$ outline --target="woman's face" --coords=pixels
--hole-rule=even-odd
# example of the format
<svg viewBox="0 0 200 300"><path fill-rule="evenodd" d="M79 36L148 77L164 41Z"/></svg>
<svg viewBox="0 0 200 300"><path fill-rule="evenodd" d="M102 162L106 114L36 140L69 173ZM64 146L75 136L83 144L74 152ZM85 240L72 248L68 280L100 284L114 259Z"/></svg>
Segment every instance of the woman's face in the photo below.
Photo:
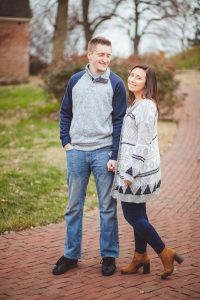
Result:
<svg viewBox="0 0 200 300"><path fill-rule="evenodd" d="M144 88L146 81L146 73L143 69L139 68L136 67L136 68L132 70L128 78L128 89L133 93L134 93L136 99L142 97L142 94L144 90Z"/></svg>

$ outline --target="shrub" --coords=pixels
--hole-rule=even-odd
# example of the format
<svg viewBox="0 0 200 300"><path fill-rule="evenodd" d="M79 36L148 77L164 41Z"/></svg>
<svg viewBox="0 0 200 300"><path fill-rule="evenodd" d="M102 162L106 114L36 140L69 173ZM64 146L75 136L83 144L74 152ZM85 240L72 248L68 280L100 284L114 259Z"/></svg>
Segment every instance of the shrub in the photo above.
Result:
<svg viewBox="0 0 200 300"><path fill-rule="evenodd" d="M175 75L174 70L167 66L155 65L157 66L153 66L157 76L158 97L159 109L160 107L160 117L164 118L172 116L177 105L179 105L180 101L180 96L178 96L177 91L177 90L179 86L179 82L174 77Z"/></svg>
<svg viewBox="0 0 200 300"><path fill-rule="evenodd" d="M78 72L84 69L85 65L80 63L76 64L71 64L71 63L66 66L58 69L50 69L45 75L44 79L45 87L48 93L53 94L56 98L58 100L61 102L65 89L67 85L68 81L73 74Z"/></svg>
<svg viewBox="0 0 200 300"><path fill-rule="evenodd" d="M199 56L200 50L200 46L194 46L196 47L189 48L183 52L176 55L170 58L172 62L176 67L178 69L193 69L200 70L200 54Z"/></svg>
<svg viewBox="0 0 200 300"><path fill-rule="evenodd" d="M158 86L158 93L160 113L160 117L164 118L172 116L174 109L179 102L179 98L176 92L179 84L177 80L175 80L174 75L174 70L171 65L167 64L166 61L160 60L155 56L147 57L137 58L137 61L133 56L128 59L114 59L111 65L112 71L119 75L124 81L127 86L128 71L136 64L141 63L146 63L150 62L150 66L155 70L157 76ZM73 61L69 63L64 67L59 68L54 70L49 70L45 77L45 83L47 91L52 94L61 102L68 81L73 74L80 71L84 69L87 62L84 58L83 60L76 60L75 63Z"/></svg>
<svg viewBox="0 0 200 300"><path fill-rule="evenodd" d="M31 75L37 75L46 69L48 65L44 62L39 59L38 57L34 56L30 56L30 58L29 71Z"/></svg>
<svg viewBox="0 0 200 300"><path fill-rule="evenodd" d="M112 70L118 74L124 81L127 88L127 81L128 73L135 65L143 63L148 65L152 67L156 74L157 79L158 93L158 99L160 114L160 118L173 118L174 109L180 104L181 99L177 92L179 85L179 81L175 79L175 70L173 66L165 60L161 59L154 55L150 56L146 56L138 58L131 57L127 60L116 60L112 65Z"/></svg>

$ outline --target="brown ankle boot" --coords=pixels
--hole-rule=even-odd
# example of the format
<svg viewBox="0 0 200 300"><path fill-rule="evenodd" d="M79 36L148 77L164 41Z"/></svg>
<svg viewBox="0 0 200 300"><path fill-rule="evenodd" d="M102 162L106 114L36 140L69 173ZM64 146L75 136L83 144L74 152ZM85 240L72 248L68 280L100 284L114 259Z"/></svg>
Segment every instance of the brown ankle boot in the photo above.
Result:
<svg viewBox="0 0 200 300"><path fill-rule="evenodd" d="M161 273L161 278L164 279L166 278L173 273L174 267L174 260L178 262L180 265L183 261L183 258L179 255L176 253L174 249L165 247L161 253L160 252L159 256L163 264L164 268L164 272Z"/></svg>
<svg viewBox="0 0 200 300"><path fill-rule="evenodd" d="M135 252L131 263L126 267L124 267L121 269L121 273L124 274L133 274L137 272L140 267L143 267L143 273L145 274L150 273L150 262L149 257L148 257L146 252L142 254Z"/></svg>

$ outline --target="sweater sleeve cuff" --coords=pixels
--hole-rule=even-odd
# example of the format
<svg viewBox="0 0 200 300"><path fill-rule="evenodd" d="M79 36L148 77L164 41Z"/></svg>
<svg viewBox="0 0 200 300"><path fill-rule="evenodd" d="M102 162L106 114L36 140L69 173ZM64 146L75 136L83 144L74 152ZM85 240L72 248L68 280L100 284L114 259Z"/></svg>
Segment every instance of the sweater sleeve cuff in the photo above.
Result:
<svg viewBox="0 0 200 300"><path fill-rule="evenodd" d="M110 154L110 159L113 160L117 160L117 151L113 151L113 149Z"/></svg>
<svg viewBox="0 0 200 300"><path fill-rule="evenodd" d="M71 141L70 137L66 137L61 140L62 144L63 147L69 143L71 143Z"/></svg>

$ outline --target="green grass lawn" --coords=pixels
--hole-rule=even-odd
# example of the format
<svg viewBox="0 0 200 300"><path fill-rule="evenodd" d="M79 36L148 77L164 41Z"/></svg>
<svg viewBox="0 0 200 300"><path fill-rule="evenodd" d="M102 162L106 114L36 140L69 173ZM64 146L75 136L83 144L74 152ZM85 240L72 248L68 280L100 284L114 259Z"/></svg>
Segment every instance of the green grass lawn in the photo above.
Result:
<svg viewBox="0 0 200 300"><path fill-rule="evenodd" d="M65 152L61 146L59 139L59 124L58 120L59 104L54 100L50 100L41 87L28 85L20 85L18 86L9 86L0 88L0 146L1 150L0 161L0 232L15 230L21 230L32 226L43 225L53 222L63 221L67 202L66 174L65 167ZM174 123L159 122L159 129L161 140L161 152L163 153L168 145L172 142L176 127ZM86 203L86 210L91 210L98 206L94 178L91 177L88 188Z"/></svg>

